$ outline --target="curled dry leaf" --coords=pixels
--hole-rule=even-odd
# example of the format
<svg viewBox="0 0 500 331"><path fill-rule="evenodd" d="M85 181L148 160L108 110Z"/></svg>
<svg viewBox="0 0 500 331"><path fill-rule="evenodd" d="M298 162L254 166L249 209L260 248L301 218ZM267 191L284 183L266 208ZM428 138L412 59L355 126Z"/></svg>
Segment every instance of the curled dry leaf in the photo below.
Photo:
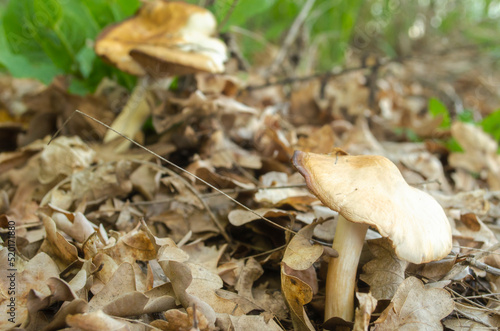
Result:
<svg viewBox="0 0 500 331"><path fill-rule="evenodd" d="M400 286L396 292L390 304L375 323L375 327L373 330L379 331L400 330L442 330L441 320L450 314L454 308L454 302L446 290L438 288L425 288L422 282L414 277L408 277Z"/></svg>
<svg viewBox="0 0 500 331"><path fill-rule="evenodd" d="M359 307L355 311L355 315L354 326L353 331L368 331L371 315L375 309L377 304L377 300L369 293L363 293L357 292L356 296L359 302Z"/></svg>
<svg viewBox="0 0 500 331"><path fill-rule="evenodd" d="M312 223L314 224L308 225L298 232L298 234L292 238L286 249L282 262L286 263L287 266L295 270L305 270L312 266L312 265L323 253L323 246L316 243L312 244L310 240L311 240L314 229L318 223Z"/></svg>
<svg viewBox="0 0 500 331"><path fill-rule="evenodd" d="M57 228L65 233L74 239L77 243L83 243L89 236L95 232L94 228L96 227L80 212L72 213L66 211L55 209L51 216L56 224Z"/></svg>
<svg viewBox="0 0 500 331"><path fill-rule="evenodd" d="M141 193L146 200L152 200L158 190L161 173L156 165L152 164L142 164L135 170L134 170L130 176L130 180L133 186L137 191Z"/></svg>
<svg viewBox="0 0 500 331"><path fill-rule="evenodd" d="M57 230L55 222L48 216L42 213L41 214L42 219L46 232L47 236L43 243L41 247L41 251L45 252L50 255L62 270L75 261L79 259L78 254L77 248L73 245L68 242L61 233Z"/></svg>
<svg viewBox="0 0 500 331"><path fill-rule="evenodd" d="M235 288L239 295L250 300L253 300L252 288L254 283L264 272L261 265L253 258L250 258L245 265L241 271L237 282Z"/></svg>
<svg viewBox="0 0 500 331"><path fill-rule="evenodd" d="M16 303L15 326L24 323L27 317L27 298L30 291L35 291L42 296L47 296L52 293L46 283L49 278L59 276L59 269L50 256L43 252L38 254L34 257L24 266L24 270L16 263L18 272L12 278L12 271L8 271L5 267L1 269L0 273L2 277L0 279L0 304L5 308L7 304L9 289L13 278L16 285ZM13 316L9 316L7 309L0 309L0 329L8 329L14 325L7 320ZM7 256L7 248L0 246L0 258L4 261L8 261Z"/></svg>
<svg viewBox="0 0 500 331"><path fill-rule="evenodd" d="M47 284L50 289L51 294L47 296L40 295L37 291L31 290L28 295L28 300L27 304L29 317L27 325L25 326L28 331L45 329L50 320L52 325L59 325L59 329L65 326L64 319L68 313L82 313L86 312L87 304L83 299L75 300L76 296L68 284L64 281L58 278L52 277L47 280ZM68 302L57 312L55 317L56 310L48 308L51 306L64 301Z"/></svg>
<svg viewBox="0 0 500 331"><path fill-rule="evenodd" d="M51 182L60 176L68 176L85 168L90 165L95 155L94 151L77 136L73 137L68 137L62 136L53 140L50 145L45 147L40 156L40 165L38 177L41 184L46 184Z"/></svg>
<svg viewBox="0 0 500 331"><path fill-rule="evenodd" d="M314 223L305 227L294 236L288 245L283 258L281 269L281 274L282 290L289 307L295 330L315 330L306 314L303 306L312 300L313 288L318 284L308 284L307 280L317 282L317 280L313 280L303 277L308 274L305 271L311 268L313 264L323 253L323 246L310 243L314 229L318 223Z"/></svg>
<svg viewBox="0 0 500 331"><path fill-rule="evenodd" d="M115 245L103 249L103 252L107 254L118 262L127 262L134 264L136 260L147 261L156 258L156 252L155 247L146 232L140 229L140 222L135 229L119 237Z"/></svg>
<svg viewBox="0 0 500 331"><path fill-rule="evenodd" d="M289 307L292 320L294 326L294 330L302 331L304 330L311 331L315 330L308 317L305 311L304 306L312 300L313 293L311 287L299 278L290 275L291 269L284 263L281 264L281 280L282 290Z"/></svg>
<svg viewBox="0 0 500 331"><path fill-rule="evenodd" d="M360 279L370 285L370 290L374 298L378 300L386 299L391 300L399 286L405 280L405 270L408 264L408 262L399 259L394 252L391 242L385 238L376 239L368 241L368 245L375 258L363 266L363 272L360 276Z"/></svg>

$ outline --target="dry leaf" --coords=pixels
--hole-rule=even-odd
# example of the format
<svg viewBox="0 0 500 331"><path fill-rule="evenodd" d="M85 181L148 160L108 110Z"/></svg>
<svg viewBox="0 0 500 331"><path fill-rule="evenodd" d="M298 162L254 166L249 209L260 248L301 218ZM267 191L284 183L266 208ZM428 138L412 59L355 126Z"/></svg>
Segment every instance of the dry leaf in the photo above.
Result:
<svg viewBox="0 0 500 331"><path fill-rule="evenodd" d="M172 309L165 312L164 315L166 321L160 320L153 321L150 325L165 331L194 330L194 321L195 321L192 307L186 308L187 314L177 309ZM205 317L200 311L196 310L196 314L197 330L204 331L211 330Z"/></svg>
<svg viewBox="0 0 500 331"><path fill-rule="evenodd" d="M428 289L424 287L423 283L415 277L409 277L400 285L394 296L389 306L375 322L375 327L373 330L379 331L392 330L442 330L441 320L450 314L454 308L454 302L447 291L443 289L435 288Z"/></svg>
<svg viewBox="0 0 500 331"><path fill-rule="evenodd" d="M369 293L363 293L357 292L356 296L359 302L359 307L355 311L355 315L354 326L353 331L368 331L371 315L375 309L377 304L377 300Z"/></svg>
<svg viewBox="0 0 500 331"><path fill-rule="evenodd" d="M368 241L368 245L375 258L363 266L363 272L360 276L360 279L370 285L370 290L374 298L378 300L387 299L392 299L398 288L405 278L405 270L408 264L408 262L399 259L394 252L391 242L385 238L376 239Z"/></svg>
<svg viewBox="0 0 500 331"><path fill-rule="evenodd" d="M53 140L50 145L45 147L40 156L40 168L38 176L39 181L43 184L50 183L58 177L61 176L68 176L83 169L88 167L92 162L95 155L94 151L78 137L68 137L62 136Z"/></svg>
<svg viewBox="0 0 500 331"><path fill-rule="evenodd" d="M308 317L305 311L304 306L312 300L313 293L311 287L300 279L289 274L291 269L284 263L281 264L281 277L282 291L287 301L294 326L294 330L301 331L305 330L309 331L313 331L315 330Z"/></svg>
<svg viewBox="0 0 500 331"><path fill-rule="evenodd" d="M69 326L85 331L131 331L130 325L123 321L115 319L100 310L91 313L68 315L66 318L66 322Z"/></svg>
<svg viewBox="0 0 500 331"><path fill-rule="evenodd" d="M4 307L8 304L9 296L8 295L12 280L16 283L15 308L16 306L15 316L10 316L7 309L0 309L0 328L7 328L24 323L27 317L27 299L29 292L34 290L41 296L47 296L51 294L49 288L46 284L47 280L52 277L59 277L59 269L50 256L45 253L39 253L34 257L22 268L20 263L16 263L17 272L10 271L6 268L1 268L0 289L0 304ZM0 258L4 261L8 261L7 256L7 248L0 246ZM14 317L14 325L8 319Z"/></svg>
<svg viewBox="0 0 500 331"><path fill-rule="evenodd" d="M301 229L298 234L292 238L286 249L282 262L286 263L287 266L295 270L305 270L312 266L312 265L323 253L323 246L316 243L312 244L310 240L311 240L314 229L318 223L314 223Z"/></svg>

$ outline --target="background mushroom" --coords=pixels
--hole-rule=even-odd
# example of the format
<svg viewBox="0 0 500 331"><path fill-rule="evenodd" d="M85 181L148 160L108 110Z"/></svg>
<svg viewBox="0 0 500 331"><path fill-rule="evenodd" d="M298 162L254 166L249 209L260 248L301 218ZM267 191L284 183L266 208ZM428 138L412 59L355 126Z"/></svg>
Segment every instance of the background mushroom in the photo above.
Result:
<svg viewBox="0 0 500 331"><path fill-rule="evenodd" d="M452 245L451 227L443 209L435 199L428 194L408 185L395 165L384 156L367 155L351 156L340 150L328 155L295 151L292 161L297 170L304 176L308 187L324 204L339 213L339 217L333 244L333 248L338 251L340 257L331 259L328 270L326 288L325 320L334 317L339 317L347 321L352 321L354 309L354 295L357 267L366 232L369 226L376 228L381 235L390 239L398 257L409 262L418 264L442 259L451 251Z"/></svg>
<svg viewBox="0 0 500 331"><path fill-rule="evenodd" d="M141 78L120 115L116 118L111 127L127 136L132 137L138 132L150 114L150 108L146 101L146 95L152 79L167 78L200 72L219 73L224 71L224 63L227 58L225 44L218 39L210 37L216 30L216 20L211 12L203 8L182 2L172 2L161 0L146 2L133 17L109 27L102 31L96 40L95 49L97 54L120 69L126 72ZM114 132L109 130L104 139L106 143L118 137ZM122 148L128 146L128 142L123 142Z"/></svg>

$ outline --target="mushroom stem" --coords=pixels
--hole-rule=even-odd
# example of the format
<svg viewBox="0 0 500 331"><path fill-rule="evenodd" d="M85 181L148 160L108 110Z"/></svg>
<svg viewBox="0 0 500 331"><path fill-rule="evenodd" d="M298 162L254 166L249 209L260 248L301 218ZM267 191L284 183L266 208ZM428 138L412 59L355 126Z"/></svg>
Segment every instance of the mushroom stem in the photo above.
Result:
<svg viewBox="0 0 500 331"><path fill-rule="evenodd" d="M146 77L140 79L139 83L134 88L126 104L119 115L116 118L111 125L113 129L132 139L140 130L142 126L151 113L146 97L150 86L149 79ZM106 143L112 141L121 136L110 130L106 134L103 140ZM118 146L116 150L119 151L124 151L130 146L130 142L126 140Z"/></svg>
<svg viewBox="0 0 500 331"><path fill-rule="evenodd" d="M354 294L356 282L356 274L359 260L368 227L366 224L360 224L348 221L340 213L332 247L338 252L339 256L330 260L327 274L326 285L325 321L333 317L339 317L347 321L352 321L354 314Z"/></svg>

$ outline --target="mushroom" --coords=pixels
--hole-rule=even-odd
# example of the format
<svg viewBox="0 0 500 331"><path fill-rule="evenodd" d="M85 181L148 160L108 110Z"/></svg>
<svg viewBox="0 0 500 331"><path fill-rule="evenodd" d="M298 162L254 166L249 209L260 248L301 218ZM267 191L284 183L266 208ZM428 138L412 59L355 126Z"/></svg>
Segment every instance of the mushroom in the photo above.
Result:
<svg viewBox="0 0 500 331"><path fill-rule="evenodd" d="M224 63L227 58L225 44L218 39L210 37L216 30L216 20L212 13L204 8L182 2L174 2L162 0L145 2L140 9L133 17L104 29L97 38L95 45L96 54L100 56L123 71L141 77L126 105L111 127L125 135L133 137L140 129L151 112L146 101L146 95L152 79L165 78L201 72L219 73L224 71ZM114 132L109 130L104 139L106 143L118 137Z"/></svg>
<svg viewBox="0 0 500 331"><path fill-rule="evenodd" d="M448 255L452 247L451 226L440 204L430 195L407 184L396 165L383 156L371 155L351 156L337 148L336 152L327 155L295 151L292 161L297 170L304 176L308 187L325 205L339 213L339 217L332 247L339 253L339 257L331 260L328 269L326 287L325 321L333 317L339 317L347 321L352 321L354 309L354 296L357 268L366 233L369 226L376 228L381 235L391 240L396 254L401 259L417 264L438 260Z"/></svg>

